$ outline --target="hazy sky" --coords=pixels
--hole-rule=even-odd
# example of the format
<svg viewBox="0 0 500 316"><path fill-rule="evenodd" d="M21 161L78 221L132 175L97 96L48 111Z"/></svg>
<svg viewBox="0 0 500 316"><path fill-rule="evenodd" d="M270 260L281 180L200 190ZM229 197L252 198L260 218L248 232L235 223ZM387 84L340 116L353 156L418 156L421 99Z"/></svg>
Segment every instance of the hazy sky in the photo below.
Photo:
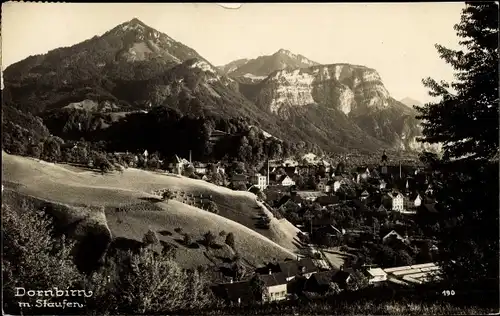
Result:
<svg viewBox="0 0 500 316"><path fill-rule="evenodd" d="M143 22L194 49L214 65L221 65L240 58L254 58L261 55L269 55L282 48L307 57L320 63L348 63L364 65L377 70L391 95L397 99L409 97L422 101L431 100L421 82L422 78L429 76L439 80L452 80L452 69L440 59L434 47L435 42L450 48L457 48L458 42L453 26L459 21L463 3L374 3L370 4L348 3L244 4L239 9L226 9L214 4L165 4L145 3L141 4L71 3L2 3L2 69L31 55L44 53L58 47L69 46L103 33L117 25L136 17Z"/></svg>

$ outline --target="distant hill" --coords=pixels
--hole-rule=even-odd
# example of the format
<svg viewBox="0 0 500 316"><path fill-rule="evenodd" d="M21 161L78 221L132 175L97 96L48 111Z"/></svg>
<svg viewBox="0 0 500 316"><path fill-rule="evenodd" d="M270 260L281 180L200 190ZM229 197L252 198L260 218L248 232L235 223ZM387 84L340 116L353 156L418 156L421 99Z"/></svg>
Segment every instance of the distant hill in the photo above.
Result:
<svg viewBox="0 0 500 316"><path fill-rule="evenodd" d="M410 107L413 107L414 105L419 106L419 107L424 105L423 103L417 100L407 97L406 97L398 101Z"/></svg>

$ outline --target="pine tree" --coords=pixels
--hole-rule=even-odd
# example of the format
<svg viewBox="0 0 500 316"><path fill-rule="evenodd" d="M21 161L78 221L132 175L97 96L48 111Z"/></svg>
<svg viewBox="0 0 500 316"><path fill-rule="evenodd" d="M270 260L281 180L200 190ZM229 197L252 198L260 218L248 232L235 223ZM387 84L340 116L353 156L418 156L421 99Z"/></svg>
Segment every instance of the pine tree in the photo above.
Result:
<svg viewBox="0 0 500 316"><path fill-rule="evenodd" d="M498 4L493 2L467 3L462 13L461 21L455 26L462 50L455 51L436 44L440 57L456 70L455 81L451 83L439 82L429 78L422 81L430 90L429 95L441 98L439 102L427 104L421 108L416 108L420 113L418 118L423 120L423 141L431 143L442 143L444 157L431 165L442 173L441 184L436 191L436 198L439 202L438 208L442 216L440 223L440 252L445 282L457 291L461 289L469 293L481 293L481 300L485 299L489 292L494 300L498 301L498 241L498 148L499 144L498 79Z"/></svg>
<svg viewBox="0 0 500 316"><path fill-rule="evenodd" d="M423 82L430 90L429 95L442 98L440 102L428 104L422 108L415 107L420 113L419 119L425 120L422 124L425 143L443 143L444 159L449 160L469 160L490 159L498 154L499 135L498 106L498 4L492 3L468 3L462 14L461 22L454 26L458 36L463 39L459 42L465 49L457 51L449 49L437 44L436 47L440 56L456 70L456 79L453 83L438 82L430 78L424 79Z"/></svg>

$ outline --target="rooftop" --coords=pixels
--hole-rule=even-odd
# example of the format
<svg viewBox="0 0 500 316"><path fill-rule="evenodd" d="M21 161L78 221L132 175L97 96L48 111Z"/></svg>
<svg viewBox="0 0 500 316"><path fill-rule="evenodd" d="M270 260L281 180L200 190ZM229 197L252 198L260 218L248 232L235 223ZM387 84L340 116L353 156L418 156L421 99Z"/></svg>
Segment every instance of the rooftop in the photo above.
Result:
<svg viewBox="0 0 500 316"><path fill-rule="evenodd" d="M396 267L384 269L385 272L394 276L402 280L412 283L422 283L427 281L430 276L434 275L438 275L441 269L434 263L427 263L425 264L421 264L412 266L408 266Z"/></svg>
<svg viewBox="0 0 500 316"><path fill-rule="evenodd" d="M279 273L265 274L260 275L260 277L264 283L267 287L285 284L287 284L286 275L282 272Z"/></svg>
<svg viewBox="0 0 500 316"><path fill-rule="evenodd" d="M379 268L370 268L367 272L372 276L385 276L387 274L383 269Z"/></svg>
<svg viewBox="0 0 500 316"><path fill-rule="evenodd" d="M318 271L318 270L311 258L302 258L304 259L296 260L292 260L279 263L279 267L282 273L283 272L286 276L286 277L295 276L299 275L301 272L305 273L309 273Z"/></svg>
<svg viewBox="0 0 500 316"><path fill-rule="evenodd" d="M303 199L314 199L318 198L322 196L326 196L326 194L322 192L318 191L297 191L297 195L301 197Z"/></svg>

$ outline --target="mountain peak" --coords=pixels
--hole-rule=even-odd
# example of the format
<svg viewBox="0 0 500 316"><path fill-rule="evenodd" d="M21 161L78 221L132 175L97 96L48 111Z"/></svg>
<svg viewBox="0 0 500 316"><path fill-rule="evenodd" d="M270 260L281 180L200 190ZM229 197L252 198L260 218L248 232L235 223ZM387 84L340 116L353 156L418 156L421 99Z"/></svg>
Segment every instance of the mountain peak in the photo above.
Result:
<svg viewBox="0 0 500 316"><path fill-rule="evenodd" d="M277 53L290 53L290 51L286 49L281 48L281 49L278 50Z"/></svg>
<svg viewBox="0 0 500 316"><path fill-rule="evenodd" d="M141 31L150 30L156 31L141 21L137 18L134 17L134 18L119 25L117 28L123 30L121 31L139 30Z"/></svg>
<svg viewBox="0 0 500 316"><path fill-rule="evenodd" d="M263 79L275 71L283 69L293 69L306 68L320 64L307 58L302 55L293 53L289 50L281 48L272 55L260 56L254 59L248 60L240 60L234 61L224 66L220 67L220 69L224 69L226 74L242 79L241 78L245 77L245 83L249 77L252 82L259 81Z"/></svg>
<svg viewBox="0 0 500 316"><path fill-rule="evenodd" d="M144 24L143 22L138 19L138 18L135 17L129 21L129 23L134 24L134 23L137 24Z"/></svg>
<svg viewBox="0 0 500 316"><path fill-rule="evenodd" d="M280 49L275 53L272 55L286 55L293 58L297 57L297 55L292 53L290 50L284 49L282 48Z"/></svg>

